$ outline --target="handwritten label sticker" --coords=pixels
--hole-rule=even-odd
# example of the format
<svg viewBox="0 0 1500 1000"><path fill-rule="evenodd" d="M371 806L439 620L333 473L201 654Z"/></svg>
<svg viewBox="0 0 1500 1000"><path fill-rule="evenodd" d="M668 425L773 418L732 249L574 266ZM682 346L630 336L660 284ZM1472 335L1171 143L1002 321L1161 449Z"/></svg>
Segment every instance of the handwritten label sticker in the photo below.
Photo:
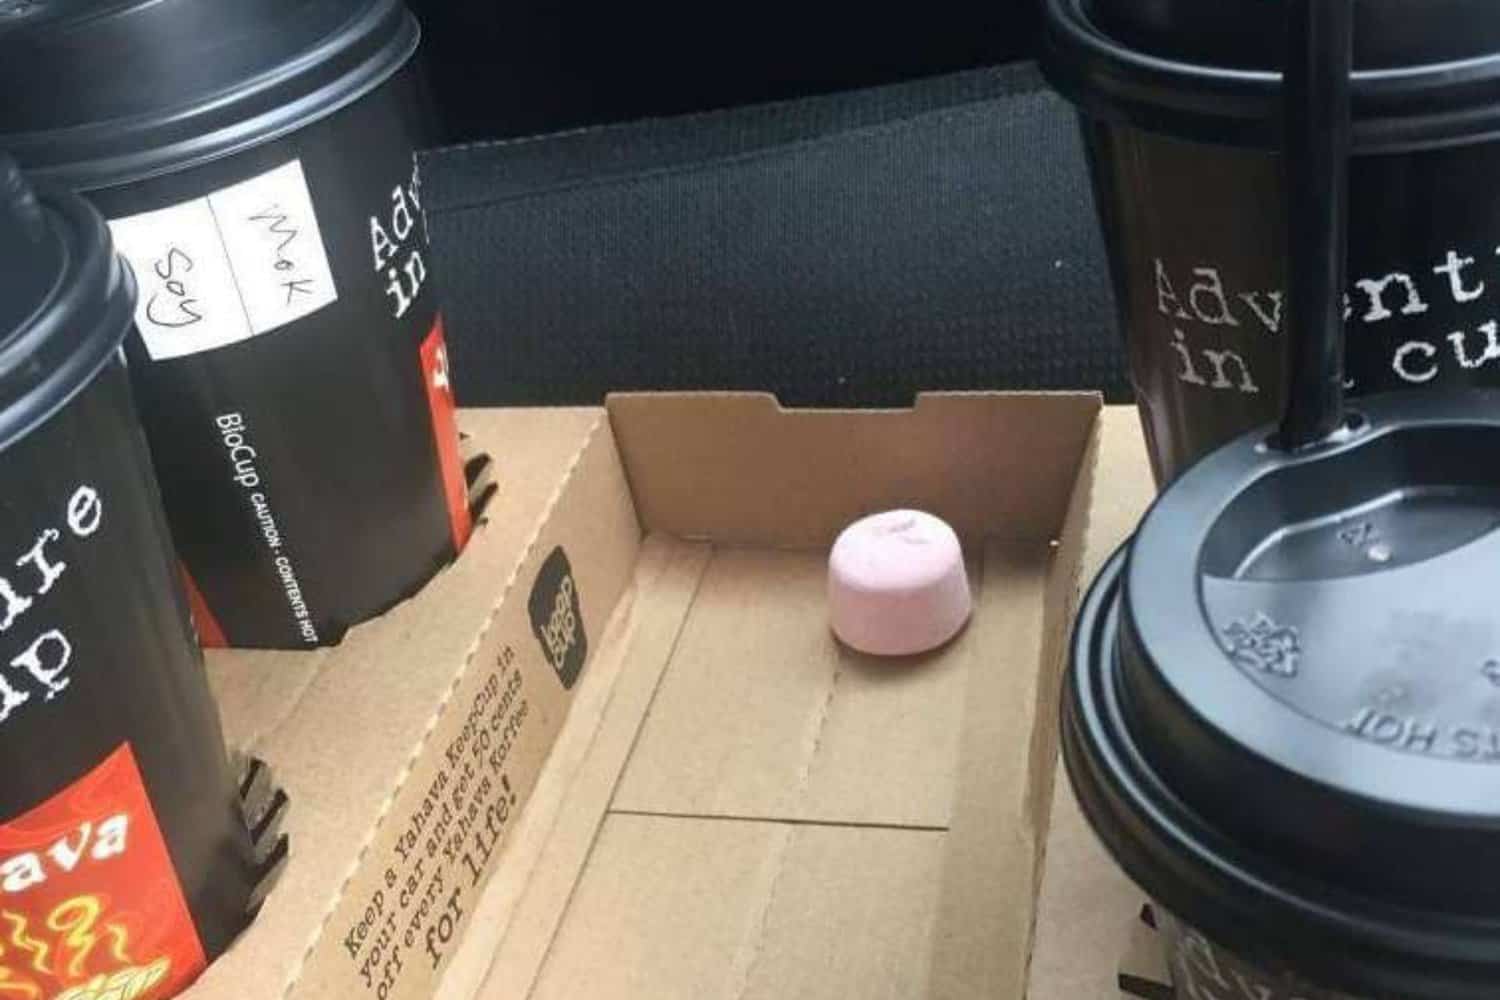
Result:
<svg viewBox="0 0 1500 1000"><path fill-rule="evenodd" d="M300 162L294 160L274 170L214 194L208 199L218 222L251 327L256 334L269 332L318 310L337 299L327 255Z"/></svg>
<svg viewBox="0 0 1500 1000"><path fill-rule="evenodd" d="M136 318L151 357L160 360L192 354L241 341L253 336L207 198L111 222L116 248L132 265L139 288Z"/></svg>
<svg viewBox="0 0 1500 1000"><path fill-rule="evenodd" d="M338 297L317 217L299 160L291 162L203 198L110 222L117 247L133 267L140 289L136 321L151 358L159 361L203 352L269 333L326 307Z"/></svg>

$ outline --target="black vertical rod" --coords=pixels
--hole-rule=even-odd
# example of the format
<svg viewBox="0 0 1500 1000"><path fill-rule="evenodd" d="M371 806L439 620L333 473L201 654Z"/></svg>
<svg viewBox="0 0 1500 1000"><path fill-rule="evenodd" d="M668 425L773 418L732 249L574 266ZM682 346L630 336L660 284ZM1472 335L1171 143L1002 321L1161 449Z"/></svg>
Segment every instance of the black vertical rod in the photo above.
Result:
<svg viewBox="0 0 1500 1000"><path fill-rule="evenodd" d="M1354 0L1293 0L1288 6L1288 47L1284 78L1285 170L1289 206L1287 264L1289 362L1286 404L1281 427L1281 446L1293 450L1325 439L1342 425L1344 364L1343 296L1347 264L1348 175L1351 125L1350 95Z"/></svg>

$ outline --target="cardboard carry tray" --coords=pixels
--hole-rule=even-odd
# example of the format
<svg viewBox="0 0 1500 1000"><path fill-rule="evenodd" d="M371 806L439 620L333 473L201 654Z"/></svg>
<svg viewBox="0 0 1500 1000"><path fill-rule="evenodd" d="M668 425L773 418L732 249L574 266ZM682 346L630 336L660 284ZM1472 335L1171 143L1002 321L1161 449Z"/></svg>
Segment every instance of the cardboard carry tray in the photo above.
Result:
<svg viewBox="0 0 1500 1000"><path fill-rule="evenodd" d="M1087 823L1061 766L1054 776L1055 792L1047 829L1046 862L1036 907L1036 926L1027 994L1028 1000L1134 1000L1135 995L1122 992L1118 984L1121 973L1134 978L1147 996L1168 997L1172 994L1149 988L1169 981L1152 931L1139 918L1146 898L1114 863ZM1110 406L1102 423L1089 525L1082 563L1082 582L1086 585L1133 530L1156 494L1141 431L1134 409Z"/></svg>
<svg viewBox="0 0 1500 1000"><path fill-rule="evenodd" d="M919 997L1020 997L1025 991L1056 767L1056 681L1082 569L1125 532L1128 503L1094 508L1099 452L1139 437L1133 412L1103 411L1093 395L926 395L910 411L789 411L754 393L618 396L601 410L468 411L461 421L480 447L497 457L501 490L464 557L418 597L321 654L226 653L210 658L231 739L268 759L292 795L293 861L257 924L187 995L202 998ZM948 648L918 661L881 662L843 650L828 633L823 595L826 549L839 529L861 514L903 505L931 510L952 522L966 542L976 594L975 620ZM1101 465L1149 483L1139 452Z"/></svg>

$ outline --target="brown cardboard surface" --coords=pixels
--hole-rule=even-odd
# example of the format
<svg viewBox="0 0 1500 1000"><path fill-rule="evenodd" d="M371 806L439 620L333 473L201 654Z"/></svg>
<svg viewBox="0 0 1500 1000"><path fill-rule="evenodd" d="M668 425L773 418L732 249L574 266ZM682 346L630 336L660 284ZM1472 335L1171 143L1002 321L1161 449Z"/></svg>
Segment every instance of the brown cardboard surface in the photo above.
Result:
<svg viewBox="0 0 1500 1000"><path fill-rule="evenodd" d="M232 742L266 758L294 801L285 827L292 838L292 860L254 927L188 991L189 997L343 998L365 993L358 968L370 955L370 943L356 957L345 942L389 872L399 883L379 919L410 916L395 900L414 873L394 856L393 845L429 794L436 774L476 705L499 704L484 692L513 681L523 691L500 721L517 729L508 754L499 760L519 809L566 711L567 697L526 622L526 597L538 563L560 542L591 553L573 569L586 627L605 621L627 579L636 555L638 527L610 436L598 410L466 413L463 424L482 449L513 455L497 496L461 560L438 576L419 597L354 630L338 648L308 655L229 652L212 654L208 666ZM429 996L434 975L408 948L405 968L393 973L388 998ZM478 886L460 886L452 866L430 862L416 881L419 895L443 872L443 901L463 910ZM459 797L457 779L444 792L463 808L477 801L480 774ZM387 941L383 966L402 949ZM437 915L416 922L419 938ZM501 796L492 786L485 807Z"/></svg>
<svg viewBox="0 0 1500 1000"><path fill-rule="evenodd" d="M648 529L683 538L710 538L719 543L814 549L828 545L842 528L864 513L905 506L940 511L967 542L986 538L1043 539L1059 535L1076 472L1099 407L1096 396L1078 393L941 393L920 395L911 410L865 411L806 411L782 409L770 395L675 393L613 396L608 405L643 523Z"/></svg>
<svg viewBox="0 0 1500 1000"><path fill-rule="evenodd" d="M1030 809L1037 782L1049 780L1051 756L1035 761L1030 752L1048 743L1035 739L1035 730L1050 726L1050 719L1038 714L1040 691L1048 680L1043 669L1043 618L1048 562L1043 551L999 551L993 546L986 556L986 590L1004 596L992 599L990 614L974 622L977 645L988 653L981 668L971 673L959 763L961 774L943 877L943 899L929 997L1018 997L1023 980L1031 927L1031 890L1043 833Z"/></svg>
<svg viewBox="0 0 1500 1000"><path fill-rule="evenodd" d="M1037 908L1037 926L1028 996L1032 1000L1118 1000L1122 995L1115 984L1122 957L1134 949L1138 925L1136 915L1144 898L1110 859L1089 828L1060 768L1057 773L1044 871ZM1115 549L1125 541L1156 492L1146 459L1140 426L1134 410L1111 407L1101 421L1101 443L1095 475L1097 485L1084 547L1083 568L1086 580L1090 580Z"/></svg>
<svg viewBox="0 0 1500 1000"><path fill-rule="evenodd" d="M437 963L452 955L486 874L497 864L500 838L509 832L508 819L525 804L571 701L533 633L525 589L507 585L484 630L459 662L469 665L451 679L437 716L430 717L383 806L392 820L372 828L326 922L341 942L339 948L311 947L301 974L302 990L311 996L346 996L361 984L355 970L375 958L376 940L351 962L345 943L367 920L373 901L388 893L387 910L399 918L383 928L416 927L416 937L399 940L407 955L388 1000L413 1000L431 995ZM543 564L560 547L571 555L571 576L581 601L584 626L607 620L627 584L638 553L639 529L610 435L592 434L555 490L538 531L528 543L512 581L537 581ZM361 700L346 692L308 719L307 738L318 739L336 710L351 711L353 718L376 718L375 710L361 711ZM452 836L464 835L454 860L428 846L441 819L425 818L438 804L453 806ZM417 904L396 911L397 890L414 891L418 880L438 912L452 915L452 927L416 911ZM472 827L465 833L464 806L458 804L471 764L481 783L468 797ZM518 706L530 706L526 719L513 710L502 726L507 683L514 683ZM498 820L476 816L474 803L487 814L483 777L494 777L489 803L501 809ZM388 615L378 623L391 627L382 648L390 651L398 637L409 635ZM391 943L374 978L378 985L399 953ZM415 862L397 847L403 835L416 837ZM497 761L490 753L500 753L513 726L515 734L508 758ZM482 710L488 716L496 750L487 751ZM467 756L460 779L454 758Z"/></svg>
<svg viewBox="0 0 1500 1000"><path fill-rule="evenodd" d="M489 993L504 997L526 997L593 843L593 839L711 556L708 546L654 537L644 543L635 579L601 640L601 652L582 683L567 723L541 776L532 801L515 830L511 850L478 906L471 931L443 979L443 996L473 997L487 977Z"/></svg>
<svg viewBox="0 0 1500 1000"><path fill-rule="evenodd" d="M1066 517L1052 555L1053 565L1039 603L1011 601L1004 617L991 618L983 645L989 648L1015 648L1018 633L1038 645L1039 669L1021 703L1032 713L1023 782L1018 762L1011 759L1018 741L1014 706L1009 714L994 711L987 706L1011 701L993 678L981 673L973 683L989 688L971 694L965 723L957 803L944 874L944 892L931 980L931 996L957 998L1023 995L1033 931L1033 908L1015 903L1021 892L1029 905L1038 882L1052 795L1052 771L1056 757L1057 680L1064 666L1069 628L1077 602L1081 559L1089 529L1100 441L1098 425L1093 428L1068 501ZM1011 850L995 850L996 830L1010 828L1014 839ZM996 773L1012 775L1009 784L994 781Z"/></svg>
<svg viewBox="0 0 1500 1000"><path fill-rule="evenodd" d="M949 821L965 680L979 648L968 630L948 648L918 664L886 661L854 653L834 640L825 622L826 554L728 548L715 554L613 802L616 811L942 827Z"/></svg>
<svg viewBox="0 0 1500 1000"><path fill-rule="evenodd" d="M541 1000L583 997L698 998L864 998L894 1000L922 996L930 951L930 928L937 901L943 848L941 832L892 828L854 828L619 814L611 813L601 830L586 878L578 885L567 922L530 997Z"/></svg>
<svg viewBox="0 0 1500 1000"><path fill-rule="evenodd" d="M938 823L915 820L896 794L876 794L859 820L829 820L808 786L796 784L814 756L795 758L789 772L779 753L760 754L780 742L781 733L737 731L744 742L746 768L763 759L769 771L758 781L729 772L723 780L764 790L778 774L790 780L794 796L769 799L770 812L720 817L651 811L642 800L625 800L623 781L609 810L598 817L599 838L530 994L514 979L504 989L493 975L481 998L576 996L596 997L927 996L950 841L951 801L943 803ZM1015 551L997 545L975 561L978 611L969 631L939 657L903 665L899 688L910 719L943 747L949 798L959 766L958 739L937 739L943 729L960 730L966 693L976 693L974 715L996 716L1028 735L1040 645L1040 616L1048 562L1046 545ZM752 591L740 570L773 566L785 592L822 581L823 563L800 553L730 550L715 551L630 762L633 768L660 707L687 692L668 690L675 675L704 667L686 644L701 615L716 618L723 590ZM931 799L921 787L935 758L929 750L913 758L911 769L890 756L874 755L863 769L847 757L841 764L842 785L829 795L837 807L881 786ZM982 797L1002 803L991 819L1012 829L1032 775L1024 755L1008 740ZM802 621L768 622L758 648L799 650L809 633L823 641L827 627L815 602ZM1001 881L1015 868L1022 885L1032 883L1030 837L1019 830L990 851L1001 859ZM710 723L727 724L744 692L738 689L698 704ZM1004 885L989 881L1000 893L980 902L1002 918L1029 912ZM1004 966L1020 975L1030 918L1020 917ZM741 655L729 658L754 676L795 658L756 664ZM997 635L1008 653L985 663L977 653ZM1006 953L1006 942L988 936L974 950ZM950 700L956 689L958 712L946 715L927 710ZM809 661L827 677L839 669L826 656ZM777 815L777 805L810 810L815 818ZM844 693L836 684L813 699L838 703ZM799 690L788 706L808 703ZM622 959L619 948L640 949ZM861 711L856 695L850 717Z"/></svg>
<svg viewBox="0 0 1500 1000"><path fill-rule="evenodd" d="M395 955L402 966L382 995L483 1000L541 997L1018 997L1026 981L1046 821L1071 801L1052 802L1057 671L1080 572L1130 506L1103 499L1138 476L1125 423L1090 396L969 394L923 397L913 410L848 413L785 411L768 397L734 393L619 397L601 411L504 411L464 414L465 425L498 462L502 491L466 555L418 597L319 655L222 653L210 663L232 741L266 756L292 795L293 860L258 924L188 994L191 1000L315 1000L375 997ZM916 662L886 663L849 653L829 636L823 611L824 551L839 527L864 512L902 504L930 509L954 522L966 539L976 591L975 621L945 650ZM572 690L562 690L527 601L560 546L581 601L589 664ZM460 846L484 855L469 867L433 856L413 867L446 799L500 810L499 836L467 826ZM515 800L475 790L484 768L475 732L518 724L524 723L500 765ZM435 901L431 912L401 899L408 888ZM425 945L441 929L436 968Z"/></svg>
<svg viewBox="0 0 1500 1000"><path fill-rule="evenodd" d="M689 395L611 400L611 415L649 538L625 614L652 627L610 625L611 641L627 645L610 686L609 700L574 764L561 763L590 696L584 691L540 782L564 789L531 863L508 862L481 904L505 926L473 931L440 996L467 999L485 956L494 956L479 1000L525 997L807 997L1018 996L1024 983L1055 741L1051 714L1064 620L1073 605L1088 504L1096 403L1066 397L945 397L938 410L836 415L784 412L764 397ZM921 663L889 664L850 654L829 637L823 611L824 547L841 520L892 502L919 504L963 524L971 537L1009 540L969 546L978 602L975 621L953 644ZM1048 439L1050 451L1027 452L1034 475L1018 475L1009 458L967 463L920 491L904 462L930 468L933 451L970 440L965 418L977 427L1006 426L1005 442ZM813 453L863 435L864 459L835 476L813 475L825 495L813 504L780 503L775 491L820 466ZM699 498L697 518L677 525L685 536L712 539L712 550L664 537L680 495ZM676 550L681 577L661 593L650 580L649 555ZM764 510L737 524L756 482L771 484Z"/></svg>
<svg viewBox="0 0 1500 1000"><path fill-rule="evenodd" d="M769 899L759 944L739 961L745 988L737 995L765 1000L787 997L864 997L873 1000L899 1000L922 994L931 952L931 929L940 891L939 877L944 854L944 839L938 831L885 828L846 829L813 825L788 827L788 847L780 876Z"/></svg>

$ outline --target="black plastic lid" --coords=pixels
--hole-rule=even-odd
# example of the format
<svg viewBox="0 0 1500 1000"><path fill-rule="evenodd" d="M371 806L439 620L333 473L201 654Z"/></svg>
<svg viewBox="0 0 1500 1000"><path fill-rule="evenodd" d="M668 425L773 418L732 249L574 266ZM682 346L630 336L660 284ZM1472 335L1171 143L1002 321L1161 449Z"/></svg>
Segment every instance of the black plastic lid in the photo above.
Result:
<svg viewBox="0 0 1500 1000"><path fill-rule="evenodd" d="M1126 870L1168 909L1240 955L1330 987L1373 996L1494 998L1500 975L1500 816L1500 464L1500 395L1477 392L1462 395L1416 394L1361 400L1361 417L1336 440L1290 456L1267 447L1262 431L1215 452L1176 481L1147 515L1131 545L1098 580L1079 621L1065 706L1064 743L1069 770L1087 814Z"/></svg>
<svg viewBox="0 0 1500 1000"><path fill-rule="evenodd" d="M1181 61L1246 70L1278 71L1284 61L1287 0L1123 0L1082 0L1079 7L1105 34L1138 51ZM1500 53L1500 14L1492 0L1360 0L1355 6L1355 66L1365 70L1395 69L1468 60Z"/></svg>
<svg viewBox="0 0 1500 1000"><path fill-rule="evenodd" d="M116 185L197 164L285 134L352 102L393 74L416 50L420 30L401 0L0 0L0 140L31 173L87 190Z"/></svg>
<svg viewBox="0 0 1500 1000"><path fill-rule="evenodd" d="M114 253L107 227L99 213L74 194L49 188L33 189L10 158L0 153L0 449L6 448L52 415L83 389L117 350L131 328L136 288L129 272Z"/></svg>
<svg viewBox="0 0 1500 1000"><path fill-rule="evenodd" d="M1054 85L1092 114L1191 140L1277 148L1287 3L1276 0L1048 0L1043 66ZM1483 140L1500 133L1500 5L1491 0L1362 0L1357 4L1354 99L1355 147L1358 153L1388 152Z"/></svg>

